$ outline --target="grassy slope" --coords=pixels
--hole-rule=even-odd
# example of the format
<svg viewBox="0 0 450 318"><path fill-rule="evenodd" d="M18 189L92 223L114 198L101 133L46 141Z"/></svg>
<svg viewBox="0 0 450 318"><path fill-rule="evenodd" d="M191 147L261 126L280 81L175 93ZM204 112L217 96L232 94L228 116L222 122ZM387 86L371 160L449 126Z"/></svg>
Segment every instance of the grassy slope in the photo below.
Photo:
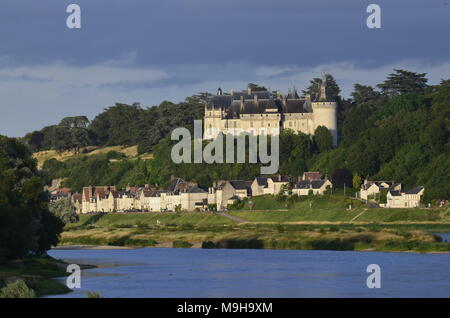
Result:
<svg viewBox="0 0 450 318"><path fill-rule="evenodd" d="M71 290L61 283L53 279L54 278L67 276L65 269L66 264L62 262L49 257L34 257L4 264L0 264L0 281L5 281L17 279L22 279L26 282L28 286L35 290L37 296L53 294L60 294L70 292Z"/></svg>
<svg viewBox="0 0 450 318"><path fill-rule="evenodd" d="M209 237L228 230L228 228L235 224L230 220L214 214L206 213L115 213L111 214L82 215L79 222L67 226L65 231L62 235L61 244L101 245L150 246L160 243L172 242L178 240L194 242L201 242ZM156 225L158 220L161 225Z"/></svg>
<svg viewBox="0 0 450 318"><path fill-rule="evenodd" d="M78 223L70 224L65 229L71 229L82 226L93 224L97 227L119 226L138 226L142 225L155 226L158 220L163 225L183 225L187 224L198 225L217 225L232 224L234 223L230 220L214 214L198 213L191 213L115 213L105 214L81 215Z"/></svg>
<svg viewBox="0 0 450 318"><path fill-rule="evenodd" d="M398 209L368 208L359 201L345 197L341 195L336 195L331 197L304 197L295 202L283 201L278 201L272 196L267 196L255 197L251 199L253 204L252 210L249 209L248 205L242 210L231 211L230 214L253 222L273 222L277 223L290 222L349 222L353 220L356 222L450 222L450 213L441 209ZM353 209L348 209L350 204Z"/></svg>
<svg viewBox="0 0 450 318"><path fill-rule="evenodd" d="M127 146L112 146L108 147L88 147L86 148L89 152L76 155L69 151L64 152L60 153L54 150L50 150L33 153L33 157L38 160L38 167L42 167L45 161L53 158L58 160L63 161L79 156L89 156L99 154L106 153L110 151L116 151L124 154L128 158L152 159L152 155L149 153L138 155L137 146L125 147Z"/></svg>
<svg viewBox="0 0 450 318"><path fill-rule="evenodd" d="M218 215L209 213L124 213L89 215L83 215L78 223L67 226L62 236L62 244L122 245L129 246L172 246L175 241L186 242L199 245L203 242L211 241L215 247L242 248L322 249L346 249L392 251L450 251L450 243L439 243L431 233L436 232L450 232L450 213L444 210L432 209L369 209L359 202L340 195L336 195L330 198L317 197L311 198L303 198L296 202L279 201L271 196L252 198L254 207L262 210L255 211L231 211L230 213L253 222L239 225L228 219ZM346 210L350 203L354 207L350 210ZM358 216L355 222L349 221Z"/></svg>

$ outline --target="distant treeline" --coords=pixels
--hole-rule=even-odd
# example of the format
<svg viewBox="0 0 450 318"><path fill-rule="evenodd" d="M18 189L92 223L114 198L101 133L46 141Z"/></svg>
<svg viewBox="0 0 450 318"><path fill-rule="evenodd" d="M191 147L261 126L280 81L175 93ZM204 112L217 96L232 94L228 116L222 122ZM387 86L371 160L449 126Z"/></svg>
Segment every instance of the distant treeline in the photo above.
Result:
<svg viewBox="0 0 450 318"><path fill-rule="evenodd" d="M336 186L358 187L364 178L390 180L402 183L405 189L418 185L425 185L425 203L435 199L448 199L450 195L450 121L450 80L442 80L439 85L429 86L425 75L396 69L384 82L374 87L356 84L349 100L334 96L338 102L339 147L332 149L329 142L329 134L324 130L314 138L287 130L282 131L280 142L280 173L295 177L306 171L318 170L332 179ZM110 161L111 157L119 155L114 153L73 159L63 162L52 160L45 163L44 170L47 178L67 177L66 185L78 190L84 185L116 185L123 186L149 183L163 185L169 181L172 175L195 181L205 187L220 179L251 179L259 174L259 164L174 164L169 157L173 142L167 134L176 126L191 126L194 118L203 118L203 96L188 98L185 103L175 104L164 102L158 107L143 110L136 106L115 105L96 117L88 127L94 134L98 145L122 145L139 144L141 151L151 149L154 156L152 160L132 160ZM313 93L320 79L314 79L308 90ZM328 77L336 94L340 91L332 77ZM152 130L152 138L144 135ZM144 113L150 117L142 117Z"/></svg>
<svg viewBox="0 0 450 318"><path fill-rule="evenodd" d="M192 125L194 119L199 119L203 117L204 100L207 96L200 94L188 98L183 102L177 104L165 101L158 106L143 108L137 103L132 105L118 104L107 108L90 122L86 116L65 117L59 124L46 127L39 131L35 131L26 135L23 140L33 152L45 150L70 151L77 153L85 146L94 146L138 145L139 153L146 153L174 128Z"/></svg>

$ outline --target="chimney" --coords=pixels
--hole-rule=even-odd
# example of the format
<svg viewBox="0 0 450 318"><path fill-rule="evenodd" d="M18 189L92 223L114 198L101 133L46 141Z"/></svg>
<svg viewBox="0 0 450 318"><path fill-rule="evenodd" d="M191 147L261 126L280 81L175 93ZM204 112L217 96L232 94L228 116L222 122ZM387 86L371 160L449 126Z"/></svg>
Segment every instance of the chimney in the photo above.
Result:
<svg viewBox="0 0 450 318"><path fill-rule="evenodd" d="M234 88L230 89L230 95L233 96L234 94L234 90L232 89Z"/></svg>
<svg viewBox="0 0 450 318"><path fill-rule="evenodd" d="M254 97L254 101L257 102L258 101L258 97L255 93Z"/></svg>
<svg viewBox="0 0 450 318"><path fill-rule="evenodd" d="M250 96L252 92L250 87L247 88L247 92Z"/></svg>

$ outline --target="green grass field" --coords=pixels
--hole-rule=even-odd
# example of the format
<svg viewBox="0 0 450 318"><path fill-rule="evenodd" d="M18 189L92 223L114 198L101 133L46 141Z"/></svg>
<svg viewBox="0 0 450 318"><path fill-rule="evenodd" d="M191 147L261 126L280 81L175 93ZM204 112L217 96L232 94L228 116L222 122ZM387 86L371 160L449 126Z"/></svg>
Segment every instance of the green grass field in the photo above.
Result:
<svg viewBox="0 0 450 318"><path fill-rule="evenodd" d="M433 233L450 232L450 213L443 209L393 209L371 208L356 200L335 192L333 196L295 197L281 197L267 196L255 197L240 204L241 210L232 210L228 213L247 221L243 223L237 223L224 216L207 212L153 213L121 213L82 215L79 222L66 226L66 230L62 235L61 244L78 245L98 245L179 247L204 246L219 248L278 248L301 249L334 249L408 251L450 251L450 243L440 243Z"/></svg>
<svg viewBox="0 0 450 318"><path fill-rule="evenodd" d="M359 208L350 210L344 209L326 209L322 208L310 209L309 207L302 209L295 209L284 211L231 211L230 214L237 217L253 222L274 222L278 223L289 222L349 222L354 219L354 222L368 222L372 223L381 222L437 222L445 220L438 211L434 210L414 209L385 209L381 208L375 209L367 209Z"/></svg>
<svg viewBox="0 0 450 318"><path fill-rule="evenodd" d="M194 225L198 226L225 225L230 225L235 223L228 219L215 214L207 213L193 213L116 213L104 214L82 215L81 214L79 222L67 225L65 230L72 230L88 226L103 227L124 227L128 226L132 227L145 226L156 226L158 220L162 226L173 225Z"/></svg>
<svg viewBox="0 0 450 318"><path fill-rule="evenodd" d="M288 198L283 200L278 199L273 196L263 196L251 198L252 206L250 211L250 206L247 202L241 210L237 210L229 211L231 215L253 222L274 222L278 223L289 222L383 222L450 222L450 217L441 209L401 209L369 208L359 201L339 194L331 196L311 197L301 197L294 200Z"/></svg>

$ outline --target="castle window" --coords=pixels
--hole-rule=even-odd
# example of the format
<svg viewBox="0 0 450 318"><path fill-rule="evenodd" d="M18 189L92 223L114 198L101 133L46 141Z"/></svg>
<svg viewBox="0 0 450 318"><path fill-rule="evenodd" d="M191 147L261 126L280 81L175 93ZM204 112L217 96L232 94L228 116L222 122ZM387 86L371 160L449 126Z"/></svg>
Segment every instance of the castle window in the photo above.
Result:
<svg viewBox="0 0 450 318"><path fill-rule="evenodd" d="M268 123L268 127L270 127L270 123Z"/></svg>
<svg viewBox="0 0 450 318"><path fill-rule="evenodd" d="M253 127L253 121L250 121L250 127Z"/></svg>

